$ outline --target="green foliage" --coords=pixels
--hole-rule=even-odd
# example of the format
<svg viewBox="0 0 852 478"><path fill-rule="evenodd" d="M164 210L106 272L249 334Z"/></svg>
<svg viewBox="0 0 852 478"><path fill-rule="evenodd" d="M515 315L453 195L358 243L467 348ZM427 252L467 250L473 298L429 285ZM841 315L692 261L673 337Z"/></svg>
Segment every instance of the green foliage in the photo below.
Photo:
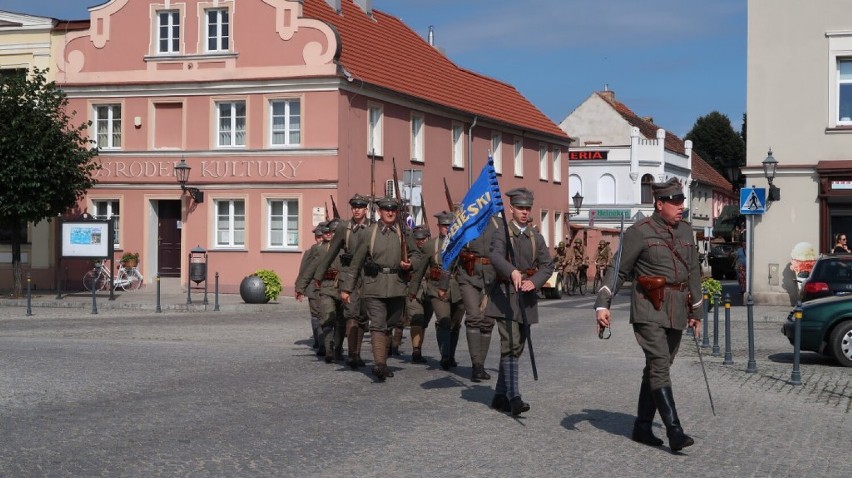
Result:
<svg viewBox="0 0 852 478"><path fill-rule="evenodd" d="M701 288L702 286L702 292L709 295L709 300L711 304L716 304L716 299L717 295L721 298L722 286L721 282L717 280L710 277L706 277L702 279Z"/></svg>
<svg viewBox="0 0 852 478"><path fill-rule="evenodd" d="M134 261L138 261L140 256L138 252L136 253L126 252L121 256L121 261L129 261L133 260Z"/></svg>
<svg viewBox="0 0 852 478"><path fill-rule="evenodd" d="M714 111L705 116L699 117L690 131L684 138L693 141L693 150L698 153L701 157L724 177L730 180L727 170L728 166L733 165L740 167L745 165L745 144L742 136L734 130L728 117L721 113Z"/></svg>
<svg viewBox="0 0 852 478"><path fill-rule="evenodd" d="M261 269L252 274L259 277L260 277L264 283L265 287L265 296L270 300L276 300L283 289L283 287L279 276L274 271L267 269Z"/></svg>

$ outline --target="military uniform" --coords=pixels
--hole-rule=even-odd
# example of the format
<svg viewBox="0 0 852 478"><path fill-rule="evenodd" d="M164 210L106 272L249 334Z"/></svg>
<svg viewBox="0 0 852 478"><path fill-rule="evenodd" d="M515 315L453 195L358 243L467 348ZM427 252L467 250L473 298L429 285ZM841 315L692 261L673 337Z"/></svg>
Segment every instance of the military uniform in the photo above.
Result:
<svg viewBox="0 0 852 478"><path fill-rule="evenodd" d="M541 234L532 228L516 222L513 213L513 219L506 232L492 235L490 259L497 274L498 285L491 290L485 314L496 319L501 340L501 359L492 407L517 415L530 409L529 405L521 399L518 380L518 359L523 352L528 331L523 325L522 307L528 324L538 323L537 304L537 291L552 275L554 268L547 246ZM517 188L506 193L510 198L510 204L514 209L531 208L533 203L533 193L525 188ZM523 292L515 288L511 278L514 271L519 271L522 281L530 281L534 287L533 291ZM511 242L515 257L510 261L507 239Z"/></svg>
<svg viewBox="0 0 852 478"><path fill-rule="evenodd" d="M367 231L370 221L365 217L360 223L353 219L339 222L328 248L318 263L313 276L314 281L321 282L336 258L340 257L341 267L345 267L351 261L354 242ZM350 287L350 302L343 304L343 314L345 321L345 329L342 333L348 338L348 364L353 370L365 365L360 355L363 338L369 323L369 317L363 309L360 300L361 281L359 280ZM366 208L370 202L368 198L356 193L348 202L352 208Z"/></svg>
<svg viewBox="0 0 852 478"><path fill-rule="evenodd" d="M410 331L412 347L413 348L411 362L423 364L428 363L422 354L422 347L426 330L433 314L431 301L424 300L424 292L425 288L423 285L426 279L424 275L420 281L421 286L414 293L410 292L406 304L406 312L410 321ZM425 256L422 256L423 247L431 235L426 226L417 226L412 231L412 237L415 241L415 245L421 253L419 263L424 261ZM414 278L416 272L412 274L412 279L409 283L409 291L416 282ZM421 264L413 264L415 271Z"/></svg>
<svg viewBox="0 0 852 478"><path fill-rule="evenodd" d="M602 267L604 268L608 266L612 257L611 252L610 246L608 241L602 239L599 244L597 255L595 262L598 267Z"/></svg>
<svg viewBox="0 0 852 478"><path fill-rule="evenodd" d="M617 279L616 290L627 278L632 278L630 321L633 325L635 336L646 357L640 390L637 418L632 439L648 444L657 446L663 443L651 433L652 422L657 409L666 426L670 444L674 451L692 444L692 439L684 434L677 416L671 386L670 367L677 353L683 333L692 317L692 311L702 306L701 275L697 250L690 223L664 218L664 211L682 210L684 197L680 183L674 178L666 183L653 183L656 211L652 216L639 221L625 231L618 277L613 277L614 265L609 267L595 304L596 309L608 310L611 302L613 284Z"/></svg>
<svg viewBox="0 0 852 478"><path fill-rule="evenodd" d="M358 281L363 280L361 299L364 308L370 319L371 342L374 361L373 373L380 382L394 375L387 367L388 333L402 319L407 291L407 273L402 263L402 248L406 247L409 260L417 256L416 248L410 247L397 221L389 225L380 220L354 239L352 261L348 267L344 267L340 294L350 294L355 288ZM380 209L384 211L394 211L398 209L398 202L391 198L383 198L377 202Z"/></svg>
<svg viewBox="0 0 852 478"><path fill-rule="evenodd" d="M317 356L323 356L327 353L320 336L319 320L320 312L317 289L312 281L308 280L300 287L300 280L308 279L311 276L305 276L307 268L317 259L317 247L322 239L322 233L325 223L321 221L313 230L317 242L313 245L307 251L303 253L296 281L295 292L308 298L310 318L311 325L314 342L313 348L317 349Z"/></svg>

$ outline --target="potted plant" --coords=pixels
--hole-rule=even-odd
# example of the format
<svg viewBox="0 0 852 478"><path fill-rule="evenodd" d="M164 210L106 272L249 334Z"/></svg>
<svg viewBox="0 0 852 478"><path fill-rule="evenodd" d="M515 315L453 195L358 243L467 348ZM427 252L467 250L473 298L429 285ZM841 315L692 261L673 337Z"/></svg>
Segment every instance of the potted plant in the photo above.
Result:
<svg viewBox="0 0 852 478"><path fill-rule="evenodd" d="M276 300L283 289L280 278L274 271L267 269L261 269L244 278L240 285L240 294L242 299L247 303L266 303L272 300Z"/></svg>
<svg viewBox="0 0 852 478"><path fill-rule="evenodd" d="M708 310L711 310L716 303L716 298L719 297L721 298L722 286L721 282L711 277L704 277L702 281L701 285L703 293L709 296L709 305Z"/></svg>
<svg viewBox="0 0 852 478"><path fill-rule="evenodd" d="M124 267L130 268L138 266L139 253L124 252L120 260L124 263Z"/></svg>

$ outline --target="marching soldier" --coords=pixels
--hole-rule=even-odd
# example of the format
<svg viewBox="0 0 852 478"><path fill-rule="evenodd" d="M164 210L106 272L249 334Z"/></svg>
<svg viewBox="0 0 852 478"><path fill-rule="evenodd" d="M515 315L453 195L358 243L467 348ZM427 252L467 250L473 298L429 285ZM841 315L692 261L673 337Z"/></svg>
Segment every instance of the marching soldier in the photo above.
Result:
<svg viewBox="0 0 852 478"><path fill-rule="evenodd" d="M652 184L655 211L651 217L643 219L627 229L624 234L618 277L614 277L614 266L610 266L596 300L596 320L599 331L610 326L611 316L609 309L613 292L627 279L633 277L630 317L636 339L645 354L646 362L643 372L632 439L651 446L660 446L664 442L653 434L652 425L657 409L665 426L672 451L676 451L694 444L694 440L684 433L679 420L672 391L670 368L677 353L685 328L692 327L696 335L701 321L694 313L702 304L701 277L698 255L690 224L682 220L685 199L681 184L675 177L667 182Z"/></svg>
<svg viewBox="0 0 852 478"><path fill-rule="evenodd" d="M510 198L511 221L508 225L509 230L501 234L492 234L490 258L498 277L498 285L492 289L485 314L495 318L501 340L501 358L494 398L491 407L508 412L515 416L530 410L530 405L522 400L519 388L518 359L523 353L527 332L523 326L522 305L528 324L538 323L536 291L552 276L554 268L547 246L542 235L527 224L533 203L533 192L525 188L517 188L506 193ZM509 260L507 238L514 252L514 262Z"/></svg>
<svg viewBox="0 0 852 478"><path fill-rule="evenodd" d="M349 201L351 209L351 220L339 222L327 251L321 258L313 275L313 280L321 283L335 258L340 255L341 267L345 269L351 261L353 252L353 244L358 237L366 233L370 221L367 215L367 210L370 200L366 197L356 193ZM345 333L348 339L348 364L353 370L365 365L360 355L363 338L369 323L369 318L362 308L360 300L361 278L349 287L349 301L344 303Z"/></svg>
<svg viewBox="0 0 852 478"><path fill-rule="evenodd" d="M371 342L374 361L373 373L380 382L394 375L387 365L388 341L388 333L402 318L405 305L407 286L407 274L411 267L411 259L417 259L415 247L408 248L408 243L397 219L399 204L395 199L386 197L377 201L381 221L372 225L362 234L355 238L351 263L344 270L343 281L340 287L340 298L345 303L349 303L358 281L363 278L361 301L370 321ZM409 257L408 261L403 260L403 247Z"/></svg>
<svg viewBox="0 0 852 478"><path fill-rule="evenodd" d="M423 260L419 261L409 286L409 294L416 294L420 287L421 280L425 275L426 283L424 302L429 302L436 317L436 336L441 356L440 365L443 370L448 370L459 365L454 358L464 313L458 284L449 272L443 269L441 251L446 240L449 227L454 222L454 214L444 211L434 215L437 219L439 231L439 237L431 239L423 248Z"/></svg>
<svg viewBox="0 0 852 478"><path fill-rule="evenodd" d="M313 348L317 349L317 356L326 356L326 350L323 343L320 338L320 332L319 323L320 311L317 290L314 283L305 275L309 265L315 262L317 258L318 246L323 242L323 229L326 223L321 221L313 230L315 237L315 243L308 251L304 252L301 260L295 288L297 300L301 301L308 296L310 316L310 320L313 333L314 343ZM305 283L300 287L300 280L304 277Z"/></svg>
<svg viewBox="0 0 852 478"><path fill-rule="evenodd" d="M413 347L411 363L426 364L427 360L422 355L422 346L425 336L425 332L433 314L432 306L430 301L424 299L424 288L425 276L419 281L420 287L413 293L411 292L413 284L417 283L414 277L416 272L409 284L409 294L406 308L410 321L410 328L411 342ZM422 225L415 227L412 231L412 236L415 241L415 244L422 256L423 249L431 235L428 228Z"/></svg>

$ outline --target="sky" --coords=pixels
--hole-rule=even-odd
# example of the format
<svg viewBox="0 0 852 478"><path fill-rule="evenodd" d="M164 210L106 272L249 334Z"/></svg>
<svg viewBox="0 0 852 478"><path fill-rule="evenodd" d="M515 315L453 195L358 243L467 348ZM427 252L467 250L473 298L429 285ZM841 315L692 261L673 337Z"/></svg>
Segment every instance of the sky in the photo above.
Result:
<svg viewBox="0 0 852 478"><path fill-rule="evenodd" d="M425 39L430 25L435 27L435 43L457 65L512 85L557 125L594 92L607 88L615 92L616 98L640 116L651 116L657 125L681 137L685 136L699 117L717 111L727 116L736 131L740 131L746 103L746 50L747 2L739 0L484 0L373 0L374 8L399 18ZM101 0L0 0L0 10L64 19L88 19L88 7L105 2Z"/></svg>

